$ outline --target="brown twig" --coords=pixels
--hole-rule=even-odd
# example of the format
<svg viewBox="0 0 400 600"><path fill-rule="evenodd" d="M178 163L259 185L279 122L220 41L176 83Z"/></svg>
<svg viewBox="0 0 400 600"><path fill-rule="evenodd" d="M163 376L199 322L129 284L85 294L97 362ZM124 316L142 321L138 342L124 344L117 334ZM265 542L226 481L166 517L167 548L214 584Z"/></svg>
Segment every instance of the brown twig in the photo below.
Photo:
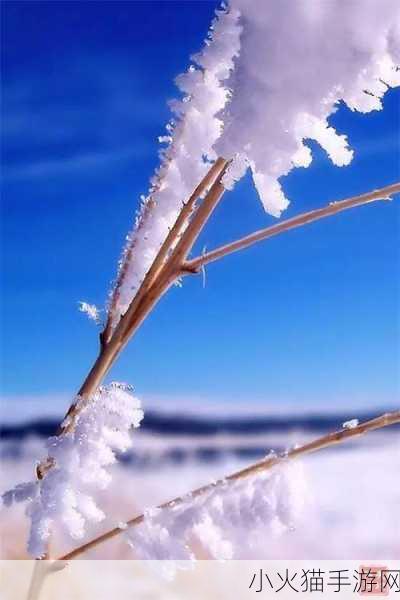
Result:
<svg viewBox="0 0 400 600"><path fill-rule="evenodd" d="M228 482L236 481L265 471L282 462L312 453L378 429L386 427L400 422L400 410L385 414L351 428L344 428L316 439L302 446L294 448L285 453L268 457L224 478L196 489L190 493L173 499L158 506L159 509L167 509L187 502L188 498L193 499L209 492ZM116 527L73 550L60 558L62 561L74 559L86 552L122 533L124 529ZM126 526L132 527L143 522L145 515L141 514L127 521Z"/></svg>
<svg viewBox="0 0 400 600"><path fill-rule="evenodd" d="M375 201L390 199L391 196L400 192L400 182L395 183L384 187L364 194L340 201L332 202L325 207L306 212L287 220L280 222L275 225L259 230L239 239L222 246L200 256L185 262L182 267L183 274L196 273L205 265L271 237L301 226L358 206Z"/></svg>
<svg viewBox="0 0 400 600"><path fill-rule="evenodd" d="M175 223L161 246L152 264L134 298L128 310L132 313L154 281L158 274L172 248L174 248L179 237L186 223L195 207L197 201L210 187L220 175L225 166L226 162L223 158L218 158L194 191L188 200L184 203ZM116 304L118 297L118 289L122 285L125 275L118 280L114 294L110 313L104 330L101 335L102 343L107 344L111 339L113 327L115 327L112 322L115 318ZM126 271L126 266L132 258L133 248L133 244L130 248L130 254L127 258L124 264Z"/></svg>

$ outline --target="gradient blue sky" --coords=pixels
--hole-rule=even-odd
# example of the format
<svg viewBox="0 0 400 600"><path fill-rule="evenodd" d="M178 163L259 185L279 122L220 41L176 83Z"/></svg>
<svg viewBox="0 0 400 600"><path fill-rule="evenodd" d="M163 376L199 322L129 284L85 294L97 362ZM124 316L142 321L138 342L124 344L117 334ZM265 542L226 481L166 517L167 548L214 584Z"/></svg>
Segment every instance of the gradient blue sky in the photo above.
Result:
<svg viewBox="0 0 400 600"><path fill-rule="evenodd" d="M157 163L157 136L162 134L169 115L166 101L175 95L173 78L187 67L190 54L200 49L216 4L212 2L2 2L3 90L2 313L2 395L17 398L23 412L23 397L44 395L57 397L75 393L97 352L97 329L77 309L77 302L83 299L103 306L122 245L139 200ZM399 254L398 250L399 202L367 206L281 236L209 267L204 290L200 276L186 280L182 289L173 289L150 317L113 370L111 378L131 382L143 397L202 399L207 402L285 403L316 406L361 404L381 406L394 403L399 394ZM315 160L311 168L294 172L283 181L292 202L286 216L395 181L399 176L399 90L387 93L383 111L361 116L342 106L331 120L340 132L346 132L356 155L350 167L333 167L323 152L313 144ZM198 244L208 248L276 221L264 213L248 178L224 199Z"/></svg>

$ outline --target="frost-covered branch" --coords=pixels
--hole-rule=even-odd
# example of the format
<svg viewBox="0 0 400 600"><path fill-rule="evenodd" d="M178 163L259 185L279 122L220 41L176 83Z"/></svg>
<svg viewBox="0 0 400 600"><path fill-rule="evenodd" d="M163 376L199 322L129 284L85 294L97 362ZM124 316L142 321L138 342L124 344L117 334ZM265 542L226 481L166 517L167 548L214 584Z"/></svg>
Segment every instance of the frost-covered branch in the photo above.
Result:
<svg viewBox="0 0 400 600"><path fill-rule="evenodd" d="M343 200L329 203L328 206L303 213L295 217L280 222L275 225L259 230L253 233L215 249L200 256L185 262L183 266L183 273L197 273L202 267L237 251L242 250L256 243L290 230L336 214L345 210L365 204L380 200L390 200L393 195L400 193L400 182L398 182L364 194Z"/></svg>
<svg viewBox="0 0 400 600"><path fill-rule="evenodd" d="M400 423L400 410L385 414L373 419L351 427L346 426L339 430L319 438L302 446L294 448L280 455L273 454L260 461L249 466L224 478L201 487L185 495L166 502L157 507L159 511L173 509L178 506L195 501L199 497L204 496L220 488L226 488L227 484L241 480L267 471L292 459L306 455L344 442L375 430ZM58 560L71 560L126 531L124 527L116 527L75 549L63 556ZM126 527L130 528L139 525L145 521L147 514L142 514L127 521Z"/></svg>
<svg viewBox="0 0 400 600"><path fill-rule="evenodd" d="M283 0L278 2L251 0L230 0L230 6L240 11L243 30L240 39L240 52L235 61L235 67L226 83L233 91L224 113L224 128L214 147L217 153L228 158L237 155L249 165L257 192L267 212L278 217L290 203L280 179L297 167L308 168L312 162L312 151L308 144L308 140L315 140L335 165L342 168L350 163L354 154L345 131L337 131L329 119L340 104L345 104L350 110L366 113L383 108L382 100L389 87L400 86L400 33L399 29L400 7L398 0L364 0L360 2L333 0L322 2Z"/></svg>
<svg viewBox="0 0 400 600"><path fill-rule="evenodd" d="M183 199L188 197L218 155L232 162L222 183L229 190L250 169L259 195L267 212L278 217L289 203L280 182L281 177L297 167L309 167L313 157L306 140L314 140L324 149L334 164L344 166L351 162L354 152L349 148L346 135L337 133L328 120L342 101L352 110L365 113L382 108L382 98L389 88L400 84L400 74L397 68L400 58L400 46L397 26L399 11L397 0L381 0L378 7L374 0L366 0L366 6L334 0L319 7L305 2L286 0L276 3L266 2L262 4L254 0L230 0L229 5L217 11L202 49L191 58L192 62L187 71L175 78L182 98L170 103L173 117L167 126L167 134L159 139L168 146L160 152L160 165L152 179L148 195L142 199L140 211L130 232L120 260L116 283L110 294L107 325L102 340L108 340L135 296L181 210ZM184 219L178 235L171 239L163 259L173 250L189 221Z"/></svg>
<svg viewBox="0 0 400 600"><path fill-rule="evenodd" d="M139 426L143 416L139 400L132 395L130 387L122 384L113 383L99 388L81 408L73 431L49 438L47 444L48 458L52 464L45 476L38 480L20 484L2 495L2 502L6 506L21 502L27 502L26 512L31 522L28 544L28 552L35 557L43 557L46 553L50 536L54 529L60 528L73 539L80 539L84 536L88 524L100 522L105 518L105 514L95 502L94 493L107 487L111 481L109 466L116 462L116 452L125 452L132 444L130 430Z"/></svg>
<svg viewBox="0 0 400 600"><path fill-rule="evenodd" d="M160 165L152 179L148 196L142 198L142 204L132 229L128 235L119 266L116 284L110 295L108 311L107 338L127 310L182 208L182 202L189 197L195 187L208 171L210 164L218 155L213 147L220 136L223 126L221 115L230 97L230 88L226 86L226 81L234 67L234 60L239 54L242 27L239 23L240 12L233 7L217 10L203 48L199 53L191 57L192 62L187 71L176 78L176 83L182 95L180 100L170 102L173 117L167 125L167 136L160 136L160 143L168 145L160 151ZM169 242L176 243L188 220L182 220L179 235Z"/></svg>
<svg viewBox="0 0 400 600"><path fill-rule="evenodd" d="M192 213L199 198L201 198L220 176L225 166L226 162L223 158L218 158L197 186L187 201L182 203L181 209L175 222L161 246L151 266L145 276L126 313L126 317L125 322L129 319L144 296L154 282L162 267L168 255L176 245L177 241L183 230L187 226L187 221ZM101 340L103 345L110 341L112 333L112 323L114 318L113 311L113 307L109 312L107 323L101 336ZM117 294L118 287L116 287L115 294ZM114 303L117 301L115 297Z"/></svg>

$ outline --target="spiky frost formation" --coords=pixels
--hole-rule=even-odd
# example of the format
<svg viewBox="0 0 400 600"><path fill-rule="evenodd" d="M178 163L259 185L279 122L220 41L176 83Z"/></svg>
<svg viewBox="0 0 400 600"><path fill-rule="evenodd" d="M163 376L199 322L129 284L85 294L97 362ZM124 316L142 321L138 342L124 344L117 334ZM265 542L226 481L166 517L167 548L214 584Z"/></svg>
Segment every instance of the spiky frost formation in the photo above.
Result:
<svg viewBox="0 0 400 600"><path fill-rule="evenodd" d="M252 546L257 545L260 534L264 537L281 535L293 527L300 518L307 495L307 487L302 465L297 462L283 464L272 469L244 479L218 485L208 493L195 497L188 495L184 503L163 510L157 509L148 511L142 524L126 530L124 535L138 558L149 560L169 560L182 561L195 560L195 550L199 550L203 556L212 559L246 558L246 553L251 554Z"/></svg>
<svg viewBox="0 0 400 600"><path fill-rule="evenodd" d="M99 389L90 399L83 404L76 418L73 431L49 438L47 442L48 456L55 464L41 480L18 485L3 495L3 503L9 505L15 502L28 501L27 512L31 522L28 550L33 557L41 557L46 551L46 544L54 528L60 528L74 539L81 539L84 535L88 524L99 522L105 518L103 511L98 507L94 498L96 491L106 488L111 482L109 466L116 462L116 452L125 452L132 444L130 433L131 428L139 427L143 416L139 401L131 393L131 388L121 384L113 383Z"/></svg>
<svg viewBox="0 0 400 600"><path fill-rule="evenodd" d="M237 155L242 163L245 158L251 169L255 186L267 212L277 217L289 204L279 180L295 167L308 167L312 160L311 150L303 143L308 139L316 140L336 166L349 165L353 156L345 135L337 133L327 120L342 100L352 110L365 113L382 108L382 98L389 87L400 85L400 3L396 0L285 0L261 2L257 0L230 0L230 7L240 11L242 28L240 55L235 62L235 69L227 84L232 90L231 100L224 113L224 131L214 147L218 154L227 158Z"/></svg>

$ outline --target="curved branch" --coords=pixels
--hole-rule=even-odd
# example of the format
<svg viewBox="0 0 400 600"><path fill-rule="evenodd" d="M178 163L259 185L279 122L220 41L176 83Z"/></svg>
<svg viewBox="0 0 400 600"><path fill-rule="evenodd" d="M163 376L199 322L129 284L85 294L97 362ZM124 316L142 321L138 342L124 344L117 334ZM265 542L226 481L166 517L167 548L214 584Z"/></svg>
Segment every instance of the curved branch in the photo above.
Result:
<svg viewBox="0 0 400 600"><path fill-rule="evenodd" d="M391 196L400 192L400 182L395 183L373 191L364 194L340 201L330 203L325 207L306 212L272 226L257 231L244 237L222 246L200 256L185 262L182 267L182 275L186 275L192 273L198 273L201 268L207 264L215 261L266 239L287 231L338 213L351 208L379 200L386 200L391 199Z"/></svg>
<svg viewBox="0 0 400 600"><path fill-rule="evenodd" d="M268 457L228 476L215 482L203 486L190 493L166 502L156 508L163 509L185 503L188 497L195 498L206 493L227 482L241 479L269 469L282 462L320 450L362 435L368 432L386 427L400 422L400 410L392 412L384 414L378 417L360 424L355 427L342 429L326 435L304 445L292 449L285 453ZM117 527L80 546L58 559L62 561L74 559L91 549L117 536L125 530ZM127 526L132 527L143 522L145 515L141 514L128 521Z"/></svg>

